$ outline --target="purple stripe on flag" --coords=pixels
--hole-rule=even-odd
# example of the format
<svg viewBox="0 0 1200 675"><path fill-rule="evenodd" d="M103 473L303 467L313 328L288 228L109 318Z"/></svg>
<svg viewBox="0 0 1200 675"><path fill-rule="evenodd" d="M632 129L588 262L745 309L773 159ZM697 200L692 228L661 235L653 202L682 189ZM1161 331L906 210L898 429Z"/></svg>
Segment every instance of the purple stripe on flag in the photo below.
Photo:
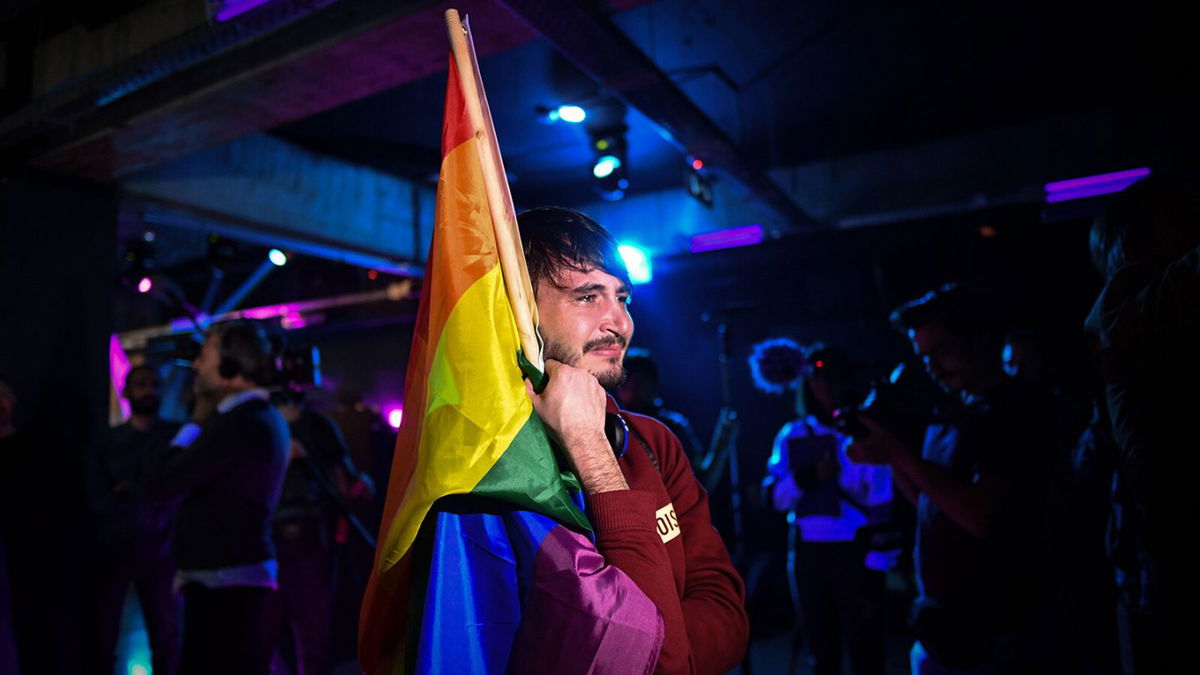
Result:
<svg viewBox="0 0 1200 675"><path fill-rule="evenodd" d="M510 671L520 673L611 673L618 674L651 673L656 665L664 634L663 620L656 606L623 571L606 564L604 559L587 538L558 525L547 534L535 556L531 584L522 610L523 619L514 644L510 662Z"/></svg>

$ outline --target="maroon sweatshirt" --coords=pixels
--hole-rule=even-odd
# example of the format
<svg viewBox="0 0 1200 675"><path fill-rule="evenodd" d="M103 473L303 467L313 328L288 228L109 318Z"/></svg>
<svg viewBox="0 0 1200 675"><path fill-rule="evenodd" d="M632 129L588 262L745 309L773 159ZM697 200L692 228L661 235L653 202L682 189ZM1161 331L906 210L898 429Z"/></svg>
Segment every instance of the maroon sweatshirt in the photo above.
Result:
<svg viewBox="0 0 1200 675"><path fill-rule="evenodd" d="M641 435L658 461L658 470L631 432L624 457L618 462L631 489L588 496L588 511L595 530L597 547L607 561L628 575L659 608L664 621L665 633L656 673L723 673L740 664L747 646L750 625L744 608L744 585L731 563L726 547L711 522L707 494L699 484L677 438L656 419L620 410L610 397L608 412L618 412Z"/></svg>

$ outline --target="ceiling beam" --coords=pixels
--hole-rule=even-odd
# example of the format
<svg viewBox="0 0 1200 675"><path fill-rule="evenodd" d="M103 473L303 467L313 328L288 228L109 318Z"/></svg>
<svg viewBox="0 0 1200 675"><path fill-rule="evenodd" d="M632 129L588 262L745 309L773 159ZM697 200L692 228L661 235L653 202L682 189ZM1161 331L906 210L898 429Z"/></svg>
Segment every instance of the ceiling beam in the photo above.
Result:
<svg viewBox="0 0 1200 675"><path fill-rule="evenodd" d="M803 231L814 231L824 226L806 214L765 172L765 168L743 153L722 129L714 122L644 53L610 20L596 11L594 4L581 0L500 0L553 44L567 59L656 124L687 152L702 158L707 165L728 175L793 228Z"/></svg>
<svg viewBox="0 0 1200 675"><path fill-rule="evenodd" d="M84 81L74 95L50 108L37 99L5 121L5 132L0 137L6 167L26 165L107 181L222 143L294 121L443 70L448 60L443 11L452 6L466 10L490 27L475 47L484 56L533 40L537 34L495 0L460 0L453 2L374 0L338 0L332 4L139 88L103 105L96 105L97 95ZM105 72L86 79L91 82L115 79L121 73ZM163 65L177 61L178 55L162 54ZM129 68L131 64L119 64L111 70ZM196 45L179 45L180 50L194 49Z"/></svg>

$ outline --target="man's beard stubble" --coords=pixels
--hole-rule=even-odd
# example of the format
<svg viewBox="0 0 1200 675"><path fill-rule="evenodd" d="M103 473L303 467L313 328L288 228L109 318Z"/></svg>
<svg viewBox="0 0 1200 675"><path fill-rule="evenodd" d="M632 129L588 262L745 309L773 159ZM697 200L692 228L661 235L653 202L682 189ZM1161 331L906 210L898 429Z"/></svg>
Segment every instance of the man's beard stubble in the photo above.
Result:
<svg viewBox="0 0 1200 675"><path fill-rule="evenodd" d="M613 346L625 347L627 341L621 337L616 336L589 341L585 344L581 351L575 352L568 344L546 338L544 345L544 358L552 359L573 367L577 366L585 353L597 349ZM599 372L589 371L606 391L612 392L627 378L627 372L621 363L624 356L610 360L612 367Z"/></svg>

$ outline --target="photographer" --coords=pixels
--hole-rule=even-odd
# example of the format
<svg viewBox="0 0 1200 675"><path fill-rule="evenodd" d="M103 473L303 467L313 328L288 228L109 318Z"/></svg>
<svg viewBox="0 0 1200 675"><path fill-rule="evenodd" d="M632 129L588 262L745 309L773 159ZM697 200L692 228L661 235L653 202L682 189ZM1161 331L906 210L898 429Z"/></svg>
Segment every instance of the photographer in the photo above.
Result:
<svg viewBox="0 0 1200 675"><path fill-rule="evenodd" d="M258 322L240 320L212 326L193 366L195 403L192 421L178 432L169 451L160 457L147 482L147 493L160 499L182 495L171 542L178 570L174 584L183 591L185 601L182 654L182 673L266 673L275 642L265 629L264 612L269 595L277 588L277 566L269 522L280 493L291 439L286 421L270 404L266 388L275 372L272 346Z"/></svg>
<svg viewBox="0 0 1200 675"><path fill-rule="evenodd" d="M884 673L883 642L884 574L898 555L898 550L873 550L867 537L871 527L889 521L892 496L891 472L885 467L857 465L846 461L845 448L851 440L833 428L833 414L850 397L837 389L845 383L845 364L839 353L818 344L804 349L786 339L757 344L750 361L757 385L765 391L782 393L787 385L796 387L796 419L784 425L777 435L764 484L774 508L789 513L789 570L794 602L810 647L811 668L816 675L840 674L843 643L848 647L853 674Z"/></svg>
<svg viewBox="0 0 1200 675"><path fill-rule="evenodd" d="M858 415L867 433L857 438L847 451L852 461L890 466L904 495L917 505L917 536L914 554L919 595L914 604L913 622L917 638L911 657L913 673L1039 672L1056 670L1055 648L1042 625L1047 603L1044 513L1056 442L1055 409L1046 394L1005 375L1001 362L1001 336L993 305L984 296L950 284L898 308L891 321L908 336L914 350L943 389L961 396L964 405L958 412L929 426L920 452L866 414Z"/></svg>

